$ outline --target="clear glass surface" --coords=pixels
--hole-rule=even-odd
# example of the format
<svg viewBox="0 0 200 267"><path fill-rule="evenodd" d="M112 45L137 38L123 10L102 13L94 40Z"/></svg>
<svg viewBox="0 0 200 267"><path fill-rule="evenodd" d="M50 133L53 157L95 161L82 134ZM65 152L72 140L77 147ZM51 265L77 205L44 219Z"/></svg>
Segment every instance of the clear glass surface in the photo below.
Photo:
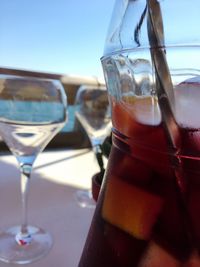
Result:
<svg viewBox="0 0 200 267"><path fill-rule="evenodd" d="M106 136L110 134L111 128L111 117L110 108L107 91L105 87L96 88L88 86L81 86L77 92L76 99L77 110L76 113L76 117L79 121L89 137L94 154L96 162L93 164L97 164L96 157L97 153L99 153L100 147ZM91 208L95 207L96 203L93 198L91 188L88 190L78 190L76 195L78 203L82 207L86 207ZM88 163L88 165L92 163Z"/></svg>
<svg viewBox="0 0 200 267"><path fill-rule="evenodd" d="M31 174L33 165L38 155L55 135L59 132L66 122L67 116L67 102L64 90L59 81L38 78L4 75L0 75L0 135L16 158L18 163L21 175L22 218L21 225L0 231L0 260L9 263L26 264L37 260L47 254L52 245L52 239L50 234L44 230L28 224L27 214L28 206L28 196Z"/></svg>

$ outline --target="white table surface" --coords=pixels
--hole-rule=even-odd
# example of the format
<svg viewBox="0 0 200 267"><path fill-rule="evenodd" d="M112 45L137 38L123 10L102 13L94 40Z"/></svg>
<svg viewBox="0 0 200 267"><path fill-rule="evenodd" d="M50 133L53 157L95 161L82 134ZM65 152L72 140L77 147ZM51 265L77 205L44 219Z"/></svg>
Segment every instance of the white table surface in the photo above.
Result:
<svg viewBox="0 0 200 267"><path fill-rule="evenodd" d="M77 204L75 196L77 189L82 188L89 188L92 175L98 171L98 167L95 161L93 153L87 149L79 150L68 150L48 152L44 152L37 158L32 175L29 199L29 209L28 216L30 224L42 227L47 230L52 234L54 241L53 247L46 257L36 262L23 266L44 267L77 267L94 210L90 208L82 208ZM20 186L19 172L17 168L17 164L15 158L9 155L0 155L0 229L11 226L20 224L21 220L21 209ZM0 262L0 267L13 266L19 265Z"/></svg>

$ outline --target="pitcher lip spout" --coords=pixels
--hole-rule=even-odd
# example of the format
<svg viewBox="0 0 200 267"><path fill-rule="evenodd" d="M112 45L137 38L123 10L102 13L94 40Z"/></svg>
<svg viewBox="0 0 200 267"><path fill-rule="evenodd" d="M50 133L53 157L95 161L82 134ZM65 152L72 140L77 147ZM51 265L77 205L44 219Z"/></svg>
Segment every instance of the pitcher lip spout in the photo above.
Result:
<svg viewBox="0 0 200 267"><path fill-rule="evenodd" d="M103 52L103 57L122 51L133 50L141 48L144 49L150 49L148 34L148 23L147 0L116 0L109 25L104 47ZM178 1L174 1L170 9L170 1L166 0L157 0L160 4L162 14L164 35L165 36L164 45L166 47L179 47L183 46L188 47L200 46L200 37L198 28L200 24L200 17L195 6L190 4L187 0ZM188 9L192 15L186 20L186 13L188 16Z"/></svg>

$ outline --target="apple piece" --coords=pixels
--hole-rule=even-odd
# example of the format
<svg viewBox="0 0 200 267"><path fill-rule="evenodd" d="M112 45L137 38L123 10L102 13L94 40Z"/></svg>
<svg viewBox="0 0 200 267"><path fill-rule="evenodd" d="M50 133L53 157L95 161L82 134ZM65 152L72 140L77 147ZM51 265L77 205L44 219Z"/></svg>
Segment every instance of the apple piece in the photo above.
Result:
<svg viewBox="0 0 200 267"><path fill-rule="evenodd" d="M169 253L161 247L154 242L152 242L154 241L150 242L145 255L143 256L141 261L138 266L139 267L182 267L182 265L180 261L179 261L175 258Z"/></svg>
<svg viewBox="0 0 200 267"><path fill-rule="evenodd" d="M107 183L103 205L102 211L102 215L105 220L114 225L138 239L147 240L151 237L152 229L162 208L163 202L162 198L159 196L146 191L138 187L132 185L115 176L111 176Z"/></svg>

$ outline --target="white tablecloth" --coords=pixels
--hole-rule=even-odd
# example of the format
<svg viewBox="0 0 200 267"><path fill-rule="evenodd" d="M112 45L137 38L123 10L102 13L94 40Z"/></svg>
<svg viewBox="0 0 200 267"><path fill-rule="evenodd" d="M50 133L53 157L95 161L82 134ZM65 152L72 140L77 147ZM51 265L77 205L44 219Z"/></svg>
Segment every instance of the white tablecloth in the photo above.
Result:
<svg viewBox="0 0 200 267"><path fill-rule="evenodd" d="M42 227L47 230L52 234L54 241L53 247L47 256L39 261L31 264L27 264L27 266L40 267L77 267L94 210L95 209L83 208L79 207L76 200L75 195L78 188L88 188L90 185L90 180L93 174L98 171L98 167L95 161L93 153L85 148L81 150L71 150L47 152L43 152L37 159L34 168L31 181L29 201L29 210L28 215L30 224ZM21 220L20 184L19 173L16 161L14 157L9 155L4 156L0 155L0 211L1 215L0 224L0 228L20 224ZM0 262L0 267L15 266L14 264L8 264Z"/></svg>

